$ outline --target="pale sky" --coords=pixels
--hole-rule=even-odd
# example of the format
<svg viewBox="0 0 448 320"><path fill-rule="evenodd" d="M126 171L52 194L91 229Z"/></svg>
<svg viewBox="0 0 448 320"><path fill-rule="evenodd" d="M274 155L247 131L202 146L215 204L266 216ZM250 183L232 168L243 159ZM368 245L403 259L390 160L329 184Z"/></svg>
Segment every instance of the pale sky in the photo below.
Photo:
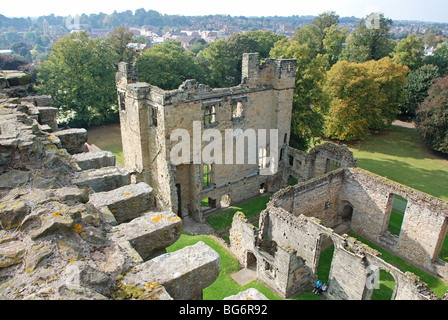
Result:
<svg viewBox="0 0 448 320"><path fill-rule="evenodd" d="M233 16L266 16L317 15L326 11L335 11L340 17L353 16L361 18L373 12L384 13L386 17L396 20L416 20L436 22L448 22L448 0L314 0L288 0L267 2L262 0L253 1L233 0L160 0L156 1L140 0L125 1L121 0L102 0L98 1L86 0L72 0L68 1L54 0L22 0L18 1L4 0L0 7L0 13L8 17L27 16L32 17L51 14L66 16L86 13L86 14L103 12L108 14L114 11L120 12L128 10L134 11L139 8L147 10L155 10L163 14L197 15L220 14L227 14Z"/></svg>

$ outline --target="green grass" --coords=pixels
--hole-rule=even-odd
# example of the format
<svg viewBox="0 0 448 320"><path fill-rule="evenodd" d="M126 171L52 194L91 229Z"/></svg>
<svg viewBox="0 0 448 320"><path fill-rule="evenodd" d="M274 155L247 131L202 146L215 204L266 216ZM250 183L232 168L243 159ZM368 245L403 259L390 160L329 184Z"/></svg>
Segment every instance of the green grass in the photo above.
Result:
<svg viewBox="0 0 448 320"><path fill-rule="evenodd" d="M264 285L257 281L253 281L245 286L241 286L231 278L230 274L239 270L240 268L238 261L224 248L218 243L208 236L204 235L194 236L183 233L178 241L169 247L167 248L167 252L173 252L181 249L187 246L193 245L200 241L202 241L211 247L220 255L221 261L221 268L220 273L216 281L211 285L203 290L203 300L220 300L251 288L255 288L271 300L281 300L281 298L273 293Z"/></svg>
<svg viewBox="0 0 448 320"><path fill-rule="evenodd" d="M409 263L365 239L362 238L355 234L351 234L351 236L366 244L372 248L382 253L382 259L398 268L403 272L409 271L420 277L421 281L425 282L429 287L429 288L433 290L435 294L441 297L445 294L448 288L446 283L439 279L431 275Z"/></svg>
<svg viewBox="0 0 448 320"><path fill-rule="evenodd" d="M120 125L118 124L111 125L98 127L88 128L88 143L91 145L95 145L99 148L106 151L111 151L115 156L118 163L124 165L124 162L121 137Z"/></svg>
<svg viewBox="0 0 448 320"><path fill-rule="evenodd" d="M395 286L395 281L392 275L388 272L384 270L380 270L379 277L379 285L380 285L378 289L375 289L372 295L371 300L391 300L392 296Z"/></svg>
<svg viewBox="0 0 448 320"><path fill-rule="evenodd" d="M240 204L237 206L232 206L225 210L221 211L206 218L207 222L215 229L219 231L231 226L233 217L235 213L239 211L243 212L248 219L258 214L265 209L267 204L271 198L270 194L265 196L261 196L256 198Z"/></svg>
<svg viewBox="0 0 448 320"><path fill-rule="evenodd" d="M416 130L393 126L387 133L375 133L363 140L348 145L358 160L358 167L359 167L385 177L402 184L416 189L448 201L448 156L434 152L424 145Z"/></svg>
<svg viewBox="0 0 448 320"><path fill-rule="evenodd" d="M400 234L402 224L404 216L403 214L394 210L392 210L391 215L387 229L391 234L399 236Z"/></svg>
<svg viewBox="0 0 448 320"><path fill-rule="evenodd" d="M322 252L319 258L319 262L317 272L318 279L325 283L329 284L328 283L331 265L332 260L334 251L334 246L331 247Z"/></svg>

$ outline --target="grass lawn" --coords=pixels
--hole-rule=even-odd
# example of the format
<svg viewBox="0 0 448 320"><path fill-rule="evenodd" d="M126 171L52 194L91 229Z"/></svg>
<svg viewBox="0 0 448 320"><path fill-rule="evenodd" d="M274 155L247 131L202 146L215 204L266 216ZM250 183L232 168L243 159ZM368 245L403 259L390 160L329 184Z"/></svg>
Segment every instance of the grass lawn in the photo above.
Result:
<svg viewBox="0 0 448 320"><path fill-rule="evenodd" d="M221 211L206 218L207 222L215 229L218 231L226 228L231 226L233 217L235 213L239 211L243 212L248 219L258 214L265 209L267 204L271 198L270 194L265 196L261 196L256 198L240 204L237 206L232 206L225 210Z"/></svg>
<svg viewBox="0 0 448 320"><path fill-rule="evenodd" d="M95 127L88 129L88 144L95 145L101 149L107 151L111 151L115 156L118 163L124 165L120 126L118 123L113 125L103 126L99 127Z"/></svg>
<svg viewBox="0 0 448 320"><path fill-rule="evenodd" d="M375 133L368 137L364 140L348 144L348 146L358 160L358 166L362 168L400 183L448 201L448 156L432 151L424 145L416 130L393 126L388 132L382 133Z"/></svg>

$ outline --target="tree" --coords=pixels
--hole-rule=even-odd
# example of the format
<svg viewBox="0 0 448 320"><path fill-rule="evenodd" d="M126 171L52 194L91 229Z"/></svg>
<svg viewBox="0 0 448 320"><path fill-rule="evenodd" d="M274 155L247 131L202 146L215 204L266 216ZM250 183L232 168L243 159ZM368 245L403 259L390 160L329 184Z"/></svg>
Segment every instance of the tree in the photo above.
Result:
<svg viewBox="0 0 448 320"><path fill-rule="evenodd" d="M252 31L245 33L248 37L256 42L257 46L254 50L259 53L261 58L268 58L271 50L274 46L276 42L287 38L283 35L279 35L269 31L257 30L259 31Z"/></svg>
<svg viewBox="0 0 448 320"><path fill-rule="evenodd" d="M365 18L360 20L356 29L352 32L348 38L348 45L343 49L342 58L350 62L364 62L370 60L379 60L388 56L394 50L394 43L391 37L390 31L392 23L392 19L386 19L383 14L372 14Z"/></svg>
<svg viewBox="0 0 448 320"><path fill-rule="evenodd" d="M99 39L95 40L90 38L86 32L69 34L55 43L49 58L38 67L37 89L40 93L53 96L53 105L58 107L61 114L71 126L78 126L85 127L117 121L118 115L116 106L117 100L115 85L115 76L116 70L113 62L113 58L106 43Z"/></svg>
<svg viewBox="0 0 448 320"><path fill-rule="evenodd" d="M378 61L373 60L363 63L352 63L345 61L339 61L328 71L325 87L331 99L329 112L325 122L325 134L330 138L349 141L366 137L372 129L379 130L387 128L395 119L398 113L398 106L402 101L402 88L406 83L407 67L399 65L388 58L384 58Z"/></svg>
<svg viewBox="0 0 448 320"><path fill-rule="evenodd" d="M157 45L145 51L136 61L140 80L159 87L165 90L170 90L177 89L186 79L196 79L200 81L202 80L199 66L195 62L191 53L184 51L180 45L180 42L174 41L167 41L162 44Z"/></svg>
<svg viewBox="0 0 448 320"><path fill-rule="evenodd" d="M130 63L133 62L137 55L137 51L127 45L133 41L134 34L127 28L123 27L115 28L114 31L110 33L107 39L107 43L109 46L115 62L115 64L117 67L119 62L126 62Z"/></svg>
<svg viewBox="0 0 448 320"><path fill-rule="evenodd" d="M288 41L285 39L277 42L271 51L271 57L276 58L280 57L297 59L296 80L293 101L291 132L291 138L293 146L302 150L307 150L315 137L319 137L323 134L324 115L327 111L328 104L327 97L323 91L323 84L327 68L329 67L328 57L325 55L319 55L314 59L310 54L310 50L308 46L297 41Z"/></svg>
<svg viewBox="0 0 448 320"><path fill-rule="evenodd" d="M348 30L335 25L333 25L326 29L325 30L325 37L323 40L323 52L328 55L331 66L335 64L339 59L346 41Z"/></svg>
<svg viewBox="0 0 448 320"><path fill-rule="evenodd" d="M191 47L188 50L196 54L197 54L201 51L208 47L208 45L206 41L204 39L200 38L196 40L195 41Z"/></svg>
<svg viewBox="0 0 448 320"><path fill-rule="evenodd" d="M448 153L448 76L438 79L434 83L429 90L427 97L417 110L416 121L417 128L427 145L434 150L445 153Z"/></svg>
<svg viewBox="0 0 448 320"><path fill-rule="evenodd" d="M424 46L421 40L417 39L417 38L414 34L410 34L406 39L402 39L397 45L394 50L391 54L392 60L403 65L407 66L412 70L419 68L422 65L424 53Z"/></svg>
<svg viewBox="0 0 448 320"><path fill-rule="evenodd" d="M201 66L206 77L206 83L214 87L226 87L235 86L241 83L242 63L242 57L244 53L257 52L258 44L250 35L237 33L226 39L222 39L212 43L198 54L197 62Z"/></svg>
<svg viewBox="0 0 448 320"><path fill-rule="evenodd" d="M447 43L443 43L439 45L438 45L432 56L428 56L424 58L423 63L426 64L431 64L437 66L439 69L440 76L443 76L447 74L448 70L448 45Z"/></svg>
<svg viewBox="0 0 448 320"><path fill-rule="evenodd" d="M319 54L327 54L326 49L330 49L334 54L338 50L339 42L342 41L341 46L345 41L344 32L336 26L339 22L339 16L334 12L325 12L313 19L310 25L301 28L297 28L296 32L292 40L296 41L300 44L305 44L309 47L311 56L314 58ZM335 55L339 55L338 51Z"/></svg>
<svg viewBox="0 0 448 320"><path fill-rule="evenodd" d="M26 44L22 42L15 42L15 43L11 45L11 50L15 53L29 60L30 60L30 50Z"/></svg>
<svg viewBox="0 0 448 320"><path fill-rule="evenodd" d="M430 64L429 65L425 65L415 70L411 70L407 78L407 83L404 88L405 92L405 99L404 103L400 106L400 110L403 117L409 120L415 118L415 113L420 103L422 103L428 95L428 90L432 85L434 80L439 77L439 71L438 67Z"/></svg>

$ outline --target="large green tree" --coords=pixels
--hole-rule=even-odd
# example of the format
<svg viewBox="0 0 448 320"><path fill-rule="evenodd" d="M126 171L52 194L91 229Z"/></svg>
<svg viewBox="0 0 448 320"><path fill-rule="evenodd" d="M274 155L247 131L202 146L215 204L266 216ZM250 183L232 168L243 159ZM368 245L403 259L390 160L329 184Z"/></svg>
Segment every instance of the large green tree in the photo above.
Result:
<svg viewBox="0 0 448 320"><path fill-rule="evenodd" d="M418 107L425 99L428 95L428 90L432 85L434 80L440 76L438 67L430 64L421 67L415 70L411 70L407 77L407 83L404 88L405 92L405 99L404 103L400 106L400 110L402 115L405 119L410 120L414 118L416 111Z"/></svg>
<svg viewBox="0 0 448 320"><path fill-rule="evenodd" d="M408 66L411 70L415 70L421 66L423 62L424 52L424 45L422 41L417 38L413 33L406 38L401 40L397 45L394 50L391 54L392 60L403 65Z"/></svg>
<svg viewBox="0 0 448 320"><path fill-rule="evenodd" d="M419 132L423 137L428 146L437 151L445 153L448 153L448 76L438 79L434 83L429 90L428 96L417 110L416 123Z"/></svg>
<svg viewBox="0 0 448 320"><path fill-rule="evenodd" d="M128 46L133 41L134 35L128 28L120 27L113 30L108 36L106 42L110 48L111 53L113 54L113 58L116 65L120 62L125 62L132 63L137 56L137 51L132 48Z"/></svg>
<svg viewBox="0 0 448 320"><path fill-rule="evenodd" d="M286 37L266 31L253 31L245 33L238 33L234 34L227 39L221 39L212 43L206 48L197 54L196 61L202 68L203 72L206 77L206 83L214 87L226 87L235 86L241 83L242 63L242 57L244 53L259 52L261 59L269 57L269 53L274 44L280 40L285 40Z"/></svg>
<svg viewBox="0 0 448 320"><path fill-rule="evenodd" d="M426 64L431 64L437 66L439 69L440 76L445 76L448 72L448 43L443 43L438 45L432 56L428 56L423 59L423 63Z"/></svg>
<svg viewBox="0 0 448 320"><path fill-rule="evenodd" d="M350 62L363 62L371 60L379 60L388 56L393 50L395 46L394 42L391 38L391 31L392 19L385 18L383 14L372 14L367 17L359 21L356 29L349 35L347 44L342 53L342 58Z"/></svg>
<svg viewBox="0 0 448 320"><path fill-rule="evenodd" d="M292 40L296 41L300 44L306 44L309 48L311 57L314 58L319 54L330 54L330 60L336 62L339 55L342 50L342 46L346 39L347 34L346 30L338 26L339 20L339 16L334 12L324 12L312 20L311 24L303 27L297 28Z"/></svg>
<svg viewBox="0 0 448 320"><path fill-rule="evenodd" d="M196 79L202 82L202 75L198 66L193 59L193 53L184 51L179 42L173 41L167 41L162 44L156 45L150 49L146 50L137 60L137 66L140 80L159 87L165 90L170 90L177 89L186 79Z"/></svg>
<svg viewBox="0 0 448 320"><path fill-rule="evenodd" d="M52 96L54 105L60 109L59 114L72 126L78 126L85 127L107 123L118 120L116 104L117 100L115 85L115 75L116 71L109 48L103 40L90 38L86 32L71 34L57 41L47 61L43 62L38 68L37 89L40 93Z"/></svg>
<svg viewBox="0 0 448 320"><path fill-rule="evenodd" d="M271 51L271 57L276 58L280 57L297 59L296 79L293 102L291 130L292 145L298 149L305 150L311 145L314 138L323 135L324 115L327 111L328 103L327 96L323 90L323 84L325 77L326 71L329 66L328 56L319 54L316 58L312 58L309 47L305 44L301 44L297 41L293 41L281 40L275 44Z"/></svg>

